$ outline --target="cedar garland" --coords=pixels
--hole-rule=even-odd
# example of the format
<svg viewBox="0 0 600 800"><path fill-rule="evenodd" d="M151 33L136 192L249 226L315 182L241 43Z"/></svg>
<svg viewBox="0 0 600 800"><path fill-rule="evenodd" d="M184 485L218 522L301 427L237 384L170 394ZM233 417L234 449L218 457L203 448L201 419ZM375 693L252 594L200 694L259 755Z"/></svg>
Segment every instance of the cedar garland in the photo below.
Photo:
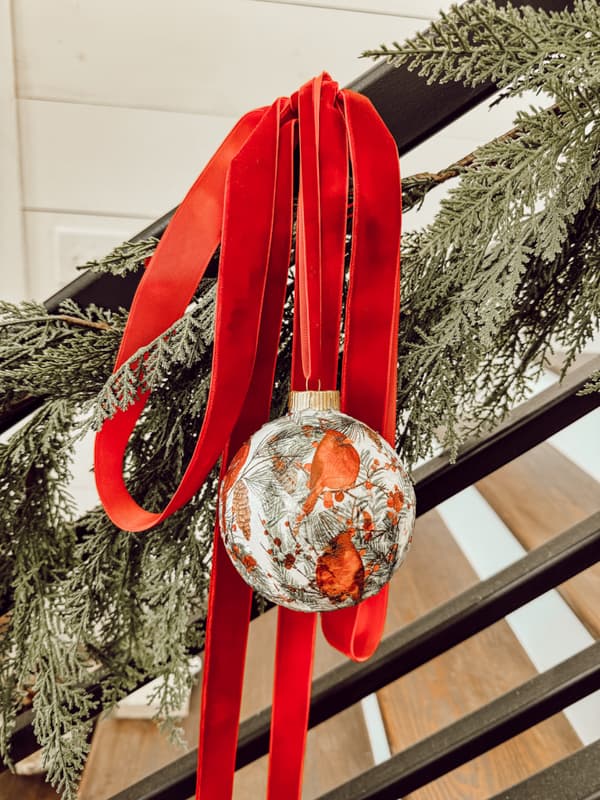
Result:
<svg viewBox="0 0 600 800"><path fill-rule="evenodd" d="M108 380L128 313L92 307L81 309L69 300L52 316L39 303L0 304L0 413L31 396L45 404L0 444L0 755L8 760L10 733L21 704L33 689L37 736L45 749L49 780L72 800L87 750L87 713L107 707L146 678L164 676L158 698L161 717L167 719L189 686L188 654L201 646L217 476L215 471L194 499L157 529L141 535L118 532L99 506L79 516L69 496L70 465L76 439L134 400L141 387L153 389L151 399L131 440L125 475L136 498L147 508L161 508L180 478L192 451L206 401L211 360L215 281L204 280L188 313ZM527 394L556 346L565 352L565 370L598 328L600 305L600 7L592 0L576 0L572 10L556 13L472 3L451 10L411 41L366 52L371 56L408 64L431 80L496 81L507 98L528 89L548 94L556 105L519 112L513 129L440 172L415 175L403 180L404 210L415 214L438 185L454 180L433 223L403 238L403 300L399 350L398 443L409 464L429 454L436 438L454 453L464 436L483 434ZM105 258L84 266L121 275L139 268L155 249L156 239L125 243ZM273 417L285 412L290 364L292 285L290 280L275 388ZM100 679L99 699L86 691L85 684ZM588 389L600 390L600 375Z"/></svg>

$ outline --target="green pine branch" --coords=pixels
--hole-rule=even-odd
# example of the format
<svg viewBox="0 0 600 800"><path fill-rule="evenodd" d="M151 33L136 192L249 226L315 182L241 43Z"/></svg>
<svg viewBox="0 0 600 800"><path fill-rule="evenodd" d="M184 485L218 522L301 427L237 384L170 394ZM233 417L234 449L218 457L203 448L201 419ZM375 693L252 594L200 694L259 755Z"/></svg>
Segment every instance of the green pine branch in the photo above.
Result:
<svg viewBox="0 0 600 800"><path fill-rule="evenodd" d="M550 12L525 6L517 8L509 5L498 8L493 4L477 0L460 6L453 6L426 30L403 43L396 42L364 51L362 56L385 60L397 66L405 65L426 78L429 83L459 81L471 86L490 81L505 90L505 96L515 95L527 90L542 91L557 99L560 104L578 106L597 101L600 88L598 73L600 65L600 10L596 0L575 0L572 10Z"/></svg>
<svg viewBox="0 0 600 800"><path fill-rule="evenodd" d="M77 269L83 270L89 270L123 276L130 272L136 272L154 252L159 240L155 237L148 237L137 241L125 242L115 248L107 255L99 259L90 260Z"/></svg>

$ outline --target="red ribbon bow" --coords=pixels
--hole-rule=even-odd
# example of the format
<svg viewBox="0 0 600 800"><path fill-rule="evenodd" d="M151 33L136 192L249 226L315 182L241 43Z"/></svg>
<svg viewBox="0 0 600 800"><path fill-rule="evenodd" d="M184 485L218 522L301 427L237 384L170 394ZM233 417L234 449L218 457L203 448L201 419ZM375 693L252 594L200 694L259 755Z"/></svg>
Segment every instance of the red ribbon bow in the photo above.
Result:
<svg viewBox="0 0 600 800"><path fill-rule="evenodd" d="M139 283L113 370L162 333L183 314L220 243L212 375L205 416L191 460L174 495L161 513L148 512L131 497L123 480L123 462L128 440L149 396L143 391L134 404L105 422L95 441L95 476L101 500L111 521L126 531L144 531L162 522L195 494L222 453L222 473L239 446L269 418L292 238L295 147L299 141L300 178L296 223L296 281L292 389L335 389L337 382L350 166L353 189L350 279L347 291L341 385L342 411L363 420L394 444L399 301L401 194L398 157L395 142L369 100L349 90L343 90L324 72L289 98L279 98L271 106L250 111L235 126L187 194L165 232ZM196 796L202 800L227 800L232 794L245 655L252 593L231 565L216 525L207 622ZM268 800L300 799L317 614L279 609L268 787ZM388 588L357 606L322 614L322 630L330 643L356 661L366 660L377 647L384 627Z"/></svg>

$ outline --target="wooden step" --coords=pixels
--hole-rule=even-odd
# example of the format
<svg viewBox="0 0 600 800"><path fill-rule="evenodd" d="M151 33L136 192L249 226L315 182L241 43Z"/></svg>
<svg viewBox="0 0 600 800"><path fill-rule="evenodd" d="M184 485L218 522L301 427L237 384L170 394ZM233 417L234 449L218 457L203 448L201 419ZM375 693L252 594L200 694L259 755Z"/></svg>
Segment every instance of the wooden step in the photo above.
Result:
<svg viewBox="0 0 600 800"><path fill-rule="evenodd" d="M58 800L59 796L52 787L45 783L45 775L16 775L6 771L0 774L0 800Z"/></svg>
<svg viewBox="0 0 600 800"><path fill-rule="evenodd" d="M109 717L97 723L78 795L81 800L105 800L151 772L159 769L182 755L181 748L169 742L151 719L125 719ZM182 719L183 733L190 748L196 746L198 735L200 686L196 685L192 692L189 715Z"/></svg>
<svg viewBox="0 0 600 800"><path fill-rule="evenodd" d="M384 688L378 694L392 752L397 752L481 706L536 674L536 670L505 621L501 621ZM410 795L411 800L478 800L513 784L578 749L580 742L564 715L560 714ZM410 557L392 582L388 626L392 629L405 624L479 580L435 510L420 518Z"/></svg>
<svg viewBox="0 0 600 800"><path fill-rule="evenodd" d="M303 792L304 800L315 798L372 766L373 760L367 732L360 704L356 704L329 720L309 731L306 751ZM248 678L245 684L242 708L244 717L271 704L273 674L273 652L276 629L276 612L273 609L252 623L248 654ZM236 772L234 800L258 799L265 797L268 760L266 756ZM318 628L315 652L314 676L320 675L344 661L344 656L329 646Z"/></svg>
<svg viewBox="0 0 600 800"><path fill-rule="evenodd" d="M547 443L543 443L475 484L478 490L523 546L528 550L537 546L589 516L600 508L600 483ZM595 638L600 637L600 563L562 584L559 590L566 601Z"/></svg>

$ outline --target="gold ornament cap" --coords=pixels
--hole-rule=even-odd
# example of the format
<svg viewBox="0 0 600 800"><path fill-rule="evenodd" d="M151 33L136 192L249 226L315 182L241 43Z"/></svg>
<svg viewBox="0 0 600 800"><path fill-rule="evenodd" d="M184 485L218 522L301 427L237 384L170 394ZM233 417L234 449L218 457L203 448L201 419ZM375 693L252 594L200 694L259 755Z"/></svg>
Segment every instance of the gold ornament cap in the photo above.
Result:
<svg viewBox="0 0 600 800"><path fill-rule="evenodd" d="M308 390L306 391L291 391L289 395L289 411L292 413L309 409L322 411L323 410L340 410L340 393L336 390L320 391L322 390Z"/></svg>

